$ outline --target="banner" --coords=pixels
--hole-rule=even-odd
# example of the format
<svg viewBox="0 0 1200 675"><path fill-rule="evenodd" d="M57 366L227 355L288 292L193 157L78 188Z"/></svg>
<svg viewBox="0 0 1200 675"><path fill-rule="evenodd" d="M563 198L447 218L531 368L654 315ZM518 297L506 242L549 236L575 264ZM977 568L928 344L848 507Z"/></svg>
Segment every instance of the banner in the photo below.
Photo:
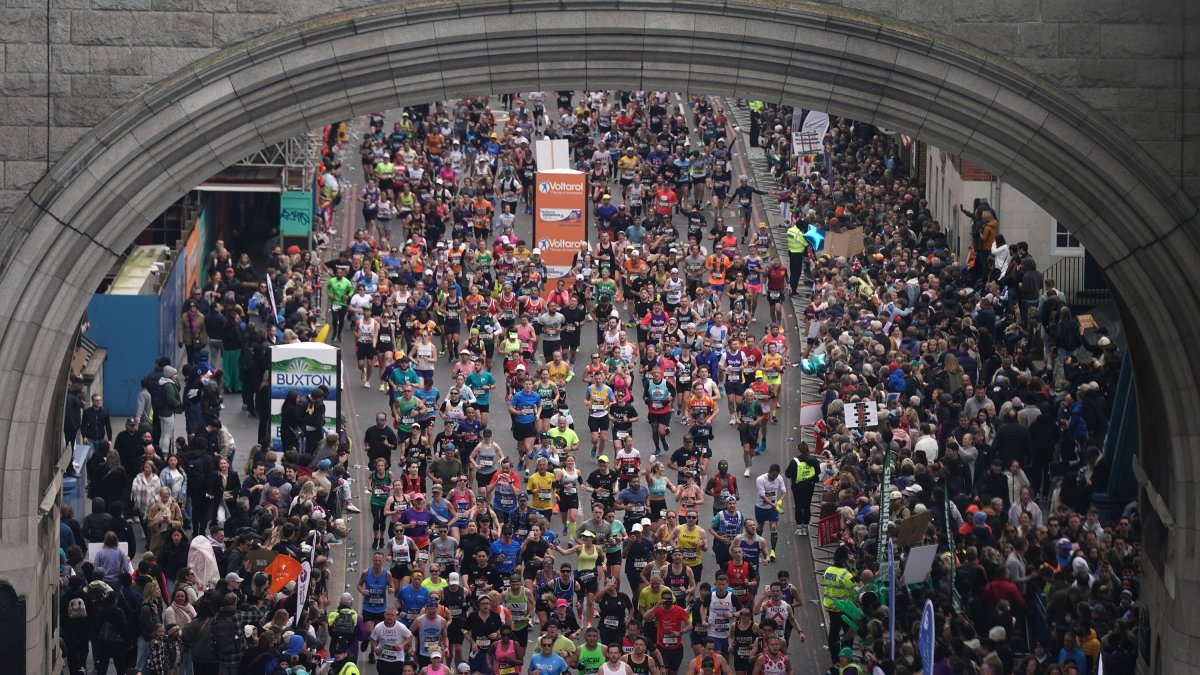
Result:
<svg viewBox="0 0 1200 675"><path fill-rule="evenodd" d="M586 177L583 172L565 169L537 171L535 179L536 188L534 222L535 242L540 250L550 278L561 278L569 272L574 256L588 240L587 227L587 202Z"/></svg>
<svg viewBox="0 0 1200 675"><path fill-rule="evenodd" d="M951 506L949 489L944 492L944 510L945 532L947 541L949 545L950 579L953 580L957 578L956 573L957 569L957 547L955 542L954 531L951 515ZM955 612L961 611L961 606L960 599L956 584L951 583L953 608Z"/></svg>
<svg viewBox="0 0 1200 675"><path fill-rule="evenodd" d="M818 546L827 546L838 543L841 537L840 518L839 514L833 513L818 520Z"/></svg>
<svg viewBox="0 0 1200 675"><path fill-rule="evenodd" d="M895 645L896 641L895 628L896 573L895 552L894 542L889 538L887 547L889 572L888 573L888 594L890 653L890 657L894 662L895 656Z"/></svg>
<svg viewBox="0 0 1200 675"><path fill-rule="evenodd" d="M306 614L306 604L310 581L312 565L310 561L304 561L301 565L299 574L296 580L297 600L297 610L291 621L291 625L295 625L299 617Z"/></svg>
<svg viewBox="0 0 1200 675"><path fill-rule="evenodd" d="M339 410L339 393L341 386L341 368L340 349L334 346L313 342L292 344L276 345L271 348L271 374L270 378L272 447L277 451L282 450L280 429L282 405L289 391L296 390L302 399L319 386L324 386L328 391L325 401L325 430L336 429Z"/></svg>
<svg viewBox="0 0 1200 675"><path fill-rule="evenodd" d="M802 125L798 128L793 125L793 153L802 154L814 153L822 150L824 146L823 141L830 125L830 119L827 113L815 111L809 111L805 117Z"/></svg>
<svg viewBox="0 0 1200 675"><path fill-rule="evenodd" d="M934 607L931 600L927 600L923 609L919 632L918 645L918 651L921 658L924 675L932 675L934 661L935 625Z"/></svg>
<svg viewBox="0 0 1200 675"><path fill-rule="evenodd" d="M890 541L888 530L891 514L890 493L892 489L891 481L892 469L892 453L889 448L885 453L883 462L881 482L879 488L879 500L880 508L878 544L876 551L876 560L882 559L884 540Z"/></svg>

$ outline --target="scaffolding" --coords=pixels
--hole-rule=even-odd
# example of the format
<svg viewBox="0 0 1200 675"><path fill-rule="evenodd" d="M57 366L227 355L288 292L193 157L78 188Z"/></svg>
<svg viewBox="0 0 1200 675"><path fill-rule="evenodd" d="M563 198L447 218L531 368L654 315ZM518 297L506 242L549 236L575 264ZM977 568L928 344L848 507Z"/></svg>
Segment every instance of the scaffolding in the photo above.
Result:
<svg viewBox="0 0 1200 675"><path fill-rule="evenodd" d="M279 187L285 191L311 189L321 157L322 146L320 132L307 132L275 143L251 154L235 163L234 166L268 169L273 168L279 170Z"/></svg>

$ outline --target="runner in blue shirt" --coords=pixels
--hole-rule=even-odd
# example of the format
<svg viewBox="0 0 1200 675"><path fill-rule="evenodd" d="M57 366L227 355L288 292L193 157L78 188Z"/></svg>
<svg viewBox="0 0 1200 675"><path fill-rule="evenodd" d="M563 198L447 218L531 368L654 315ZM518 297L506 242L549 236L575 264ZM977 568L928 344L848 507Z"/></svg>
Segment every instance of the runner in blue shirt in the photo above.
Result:
<svg viewBox="0 0 1200 675"><path fill-rule="evenodd" d="M506 524L502 527L500 539L492 542L490 549L490 558L495 565L498 573L504 576L510 575L514 572L519 561L521 544L513 538L513 528L511 524Z"/></svg>
<svg viewBox="0 0 1200 675"><path fill-rule="evenodd" d="M537 433L535 423L536 417L541 408L542 397L533 390L533 382L531 378L526 377L522 384L522 389L513 394L509 403L509 409L513 422L513 435L518 444L521 456L528 456Z"/></svg>
<svg viewBox="0 0 1200 675"><path fill-rule="evenodd" d="M411 575L409 584L402 587L395 593L400 604L401 619L407 627L417 618L425 607L429 599L430 591L422 586L423 576L422 572L416 571Z"/></svg>
<svg viewBox="0 0 1200 675"><path fill-rule="evenodd" d="M529 675L564 675L569 671L569 666L563 657L553 652L554 639L544 636L539 639L540 650L530 658Z"/></svg>

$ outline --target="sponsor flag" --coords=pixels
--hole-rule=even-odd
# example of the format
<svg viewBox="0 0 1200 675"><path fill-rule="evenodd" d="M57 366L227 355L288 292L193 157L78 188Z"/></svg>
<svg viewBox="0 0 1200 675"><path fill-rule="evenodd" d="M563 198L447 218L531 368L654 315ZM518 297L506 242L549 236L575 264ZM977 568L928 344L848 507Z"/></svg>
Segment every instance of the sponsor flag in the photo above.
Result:
<svg viewBox="0 0 1200 675"><path fill-rule="evenodd" d="M275 558L263 571L270 576L269 594L274 594L283 589L289 582L294 581L299 577L301 570L301 563L286 555L278 554Z"/></svg>
<svg viewBox="0 0 1200 675"><path fill-rule="evenodd" d="M569 272L575 255L587 241L587 202L586 177L583 172L565 169L537 171L535 175L535 244L540 250L550 278L561 278Z"/></svg>

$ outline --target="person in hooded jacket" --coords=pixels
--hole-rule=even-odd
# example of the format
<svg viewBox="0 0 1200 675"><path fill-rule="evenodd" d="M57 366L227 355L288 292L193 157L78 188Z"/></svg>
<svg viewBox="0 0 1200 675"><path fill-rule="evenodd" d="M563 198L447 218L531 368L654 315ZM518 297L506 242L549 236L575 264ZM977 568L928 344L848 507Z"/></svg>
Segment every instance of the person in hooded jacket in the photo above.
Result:
<svg viewBox="0 0 1200 675"><path fill-rule="evenodd" d="M133 528L129 521L125 519L124 515L125 511L125 504L119 501L109 502L107 508L108 512L112 518L110 528L117 537L119 541L127 544L128 548L128 554L132 560L137 556L137 542Z"/></svg>
<svg viewBox="0 0 1200 675"><path fill-rule="evenodd" d="M105 533L112 528L112 516L107 512L105 500L101 497L94 497L92 501L91 513L86 516L82 524L82 534L88 543L98 543L103 541Z"/></svg>
<svg viewBox="0 0 1200 675"><path fill-rule="evenodd" d="M212 602L207 598L201 598L195 605L196 617L184 628L181 638L182 643L186 653L190 653L194 675L216 675L218 668L218 659L213 647L211 636L211 625L215 614Z"/></svg>

